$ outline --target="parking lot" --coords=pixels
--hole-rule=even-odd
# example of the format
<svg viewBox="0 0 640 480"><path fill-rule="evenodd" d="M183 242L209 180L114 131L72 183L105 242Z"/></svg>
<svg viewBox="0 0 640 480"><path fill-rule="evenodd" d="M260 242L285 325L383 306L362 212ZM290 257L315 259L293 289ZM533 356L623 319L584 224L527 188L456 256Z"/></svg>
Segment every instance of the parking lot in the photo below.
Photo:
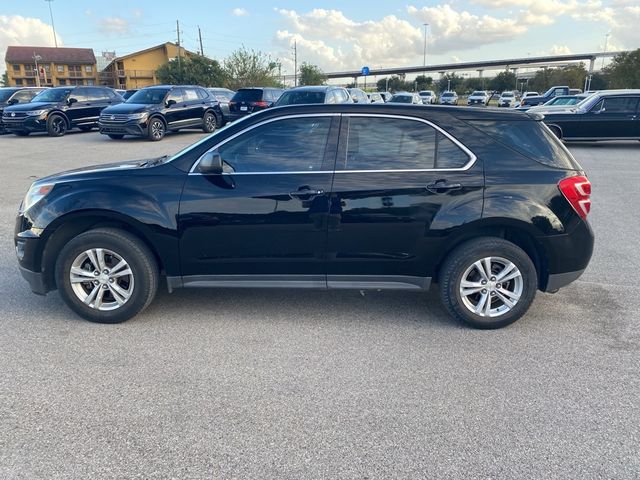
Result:
<svg viewBox="0 0 640 480"><path fill-rule="evenodd" d="M93 131L52 138L38 134L25 138L8 135L0 137L0 366L0 478L537 478L640 478L640 276L640 220L636 203L640 182L640 142L568 145L593 182L591 223L597 236L594 256L583 278L554 295L539 293L528 315L504 330L475 331L452 321L442 309L434 288L427 296L408 292L245 290L179 290L170 295L162 288L155 302L141 315L122 325L91 324L73 315L54 291L45 297L34 296L19 274L13 247L14 216L31 181L47 174L92 164L172 154L204 136L199 131L170 134L160 143L137 139L114 141Z"/></svg>

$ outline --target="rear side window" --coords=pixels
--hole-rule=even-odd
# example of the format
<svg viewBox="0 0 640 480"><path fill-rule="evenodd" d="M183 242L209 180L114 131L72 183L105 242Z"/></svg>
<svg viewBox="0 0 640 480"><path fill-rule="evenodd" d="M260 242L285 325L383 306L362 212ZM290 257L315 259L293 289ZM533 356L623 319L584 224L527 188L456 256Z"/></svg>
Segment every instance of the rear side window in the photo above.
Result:
<svg viewBox="0 0 640 480"><path fill-rule="evenodd" d="M259 89L242 89L237 91L233 98L234 102L253 102L262 101L263 90Z"/></svg>
<svg viewBox="0 0 640 480"><path fill-rule="evenodd" d="M349 121L345 161L337 163L336 170L409 170L462 168L469 162L470 156L444 134L424 122L406 119L364 117L351 117Z"/></svg>
<svg viewBox="0 0 640 480"><path fill-rule="evenodd" d="M305 104L324 103L325 97L325 92L319 91L297 91L293 90L283 94L278 100L278 105L281 106L286 105L301 104Z"/></svg>
<svg viewBox="0 0 640 480"><path fill-rule="evenodd" d="M473 121L469 122L481 131L521 154L538 162L555 168L575 170L579 170L580 166L553 133L541 122L532 120L528 121L494 122L488 121Z"/></svg>

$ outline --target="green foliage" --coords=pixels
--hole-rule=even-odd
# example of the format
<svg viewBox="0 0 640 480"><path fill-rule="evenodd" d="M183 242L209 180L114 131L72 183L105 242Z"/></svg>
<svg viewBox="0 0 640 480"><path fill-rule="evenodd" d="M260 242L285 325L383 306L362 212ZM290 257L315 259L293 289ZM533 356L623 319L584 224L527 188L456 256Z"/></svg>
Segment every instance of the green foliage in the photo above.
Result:
<svg viewBox="0 0 640 480"><path fill-rule="evenodd" d="M206 87L213 86L219 86L223 84L225 77L223 70L217 61L198 55L180 58L180 63L177 58L172 60L158 68L156 75L161 83L172 84L179 84L198 85Z"/></svg>
<svg viewBox="0 0 640 480"><path fill-rule="evenodd" d="M249 50L243 47L231 53L223 62L226 79L225 86L234 90L239 88L255 86L272 87L282 86L277 75L278 63L273 61L270 56L259 51Z"/></svg>
<svg viewBox="0 0 640 480"><path fill-rule="evenodd" d="M327 77L324 73L318 66L303 62L299 69L298 84L302 86L309 85L323 85L326 83Z"/></svg>
<svg viewBox="0 0 640 480"><path fill-rule="evenodd" d="M601 73L593 73L591 81L589 90L601 90L608 89L609 82L607 76Z"/></svg>
<svg viewBox="0 0 640 480"><path fill-rule="evenodd" d="M640 88L640 48L633 51L620 53L614 57L611 63L604 69L604 73L607 77L610 88ZM592 79L592 90L594 88Z"/></svg>
<svg viewBox="0 0 640 480"><path fill-rule="evenodd" d="M438 81L438 90L441 92L447 91L448 89L452 91L458 91L462 87L464 80L461 76L457 76L455 73L443 75Z"/></svg>
<svg viewBox="0 0 640 480"><path fill-rule="evenodd" d="M478 77L471 77L473 78L468 78L464 80L463 87L466 92L472 92L478 90L485 90L488 83L486 79Z"/></svg>
<svg viewBox="0 0 640 480"><path fill-rule="evenodd" d="M386 91L388 85L388 91L392 92L405 91L413 91L415 87L415 83L405 81L397 76L392 76L387 79L386 77L377 81L377 86L379 91Z"/></svg>
<svg viewBox="0 0 640 480"><path fill-rule="evenodd" d="M415 85L417 90L419 91L424 90L428 90L433 88L433 78L428 76L422 75L420 75L415 78Z"/></svg>
<svg viewBox="0 0 640 480"><path fill-rule="evenodd" d="M533 78L529 80L529 89L542 92L553 86L568 86L571 88L583 88L588 73L583 63L556 68L540 69Z"/></svg>
<svg viewBox="0 0 640 480"><path fill-rule="evenodd" d="M8 72L4 72L0 81L1 85L2 86L4 87L9 86Z"/></svg>
<svg viewBox="0 0 640 480"><path fill-rule="evenodd" d="M516 75L512 72L506 71L502 71L488 82L488 86L490 90L499 92L506 91L510 91L516 89Z"/></svg>

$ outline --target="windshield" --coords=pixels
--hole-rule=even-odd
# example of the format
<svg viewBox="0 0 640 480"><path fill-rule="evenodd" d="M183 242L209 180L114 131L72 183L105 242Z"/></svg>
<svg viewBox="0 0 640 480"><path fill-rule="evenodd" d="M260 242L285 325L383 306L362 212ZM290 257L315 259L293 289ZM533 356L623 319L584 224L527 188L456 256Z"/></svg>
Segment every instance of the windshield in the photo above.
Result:
<svg viewBox="0 0 640 480"><path fill-rule="evenodd" d="M40 93L33 98L31 102L59 102L65 100L70 93L74 88L52 88L54 89L45 90Z"/></svg>
<svg viewBox="0 0 640 480"><path fill-rule="evenodd" d="M441 95L444 97L450 97L454 96L453 92L446 92Z"/></svg>
<svg viewBox="0 0 640 480"><path fill-rule="evenodd" d="M325 92L317 91L288 91L281 96L276 103L276 106L292 105L297 104L311 104L324 103L325 99Z"/></svg>
<svg viewBox="0 0 640 480"><path fill-rule="evenodd" d="M0 102L4 102L10 98L13 93L18 90L10 89L6 89L8 90L2 89L0 89Z"/></svg>
<svg viewBox="0 0 640 480"><path fill-rule="evenodd" d="M546 103L549 105L572 105L576 103L577 103L578 99L575 97L556 97L556 98Z"/></svg>
<svg viewBox="0 0 640 480"><path fill-rule="evenodd" d="M166 95L170 90L169 88L146 88L140 90L136 92L127 99L125 103L146 104L158 104L162 103Z"/></svg>
<svg viewBox="0 0 640 480"><path fill-rule="evenodd" d="M390 102L401 103L412 103L412 97L407 95L394 95L390 100Z"/></svg>
<svg viewBox="0 0 640 480"><path fill-rule="evenodd" d="M484 96L485 94L485 92L479 91L474 91L471 96Z"/></svg>
<svg viewBox="0 0 640 480"><path fill-rule="evenodd" d="M503 97L509 98L514 97L514 93L512 92L504 92L500 95Z"/></svg>
<svg viewBox="0 0 640 480"><path fill-rule="evenodd" d="M577 108L582 109L588 109L599 100L599 94L595 93L588 96L578 103L576 105Z"/></svg>
<svg viewBox="0 0 640 480"><path fill-rule="evenodd" d="M432 96L433 94L433 92L431 91L423 91L419 92L419 95L424 96Z"/></svg>

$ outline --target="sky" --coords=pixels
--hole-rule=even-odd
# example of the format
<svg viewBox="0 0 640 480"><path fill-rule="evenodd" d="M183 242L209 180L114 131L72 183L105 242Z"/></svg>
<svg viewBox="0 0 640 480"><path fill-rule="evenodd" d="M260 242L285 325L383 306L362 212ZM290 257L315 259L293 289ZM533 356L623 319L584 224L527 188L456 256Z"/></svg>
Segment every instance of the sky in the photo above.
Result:
<svg viewBox="0 0 640 480"><path fill-rule="evenodd" d="M636 0L494 0L413 1L403 2L372 0L363 1L297 0L200 1L162 2L147 0L113 0L98 2L71 0L52 0L51 7L59 46L93 48L97 56L107 50L122 55L177 39L176 20L180 21L181 38L184 48L199 51L198 25L201 29L204 54L220 61L240 46L264 52L282 63L283 74L293 74L293 43L297 43L298 63L305 61L317 65L325 72L422 64L426 23L426 63L431 64L523 57L550 54L601 52L607 39L607 51L640 48L640 3ZM44 0L0 0L0 72L5 71L4 56L8 45L53 46L54 40L48 2Z"/></svg>

